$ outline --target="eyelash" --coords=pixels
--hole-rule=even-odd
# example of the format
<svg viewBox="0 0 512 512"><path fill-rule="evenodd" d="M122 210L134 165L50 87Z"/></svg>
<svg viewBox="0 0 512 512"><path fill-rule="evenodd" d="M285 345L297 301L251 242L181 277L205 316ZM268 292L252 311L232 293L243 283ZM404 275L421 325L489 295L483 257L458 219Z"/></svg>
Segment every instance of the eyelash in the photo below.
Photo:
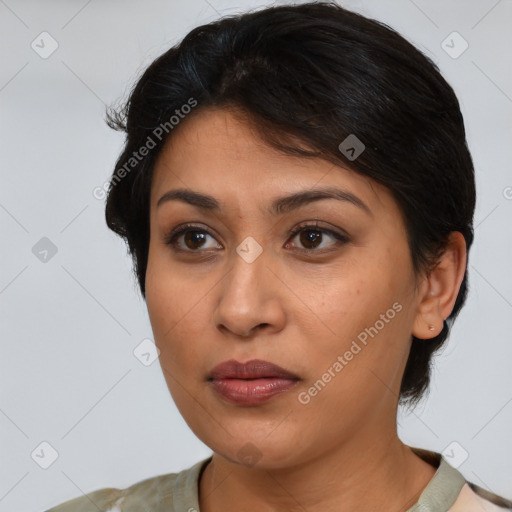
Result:
<svg viewBox="0 0 512 512"><path fill-rule="evenodd" d="M193 250L176 248L176 239L190 231L194 231L202 233L206 233L214 238L216 237L206 229L190 224L186 224L178 228L173 229L169 234L164 237L166 245L172 246L177 251L188 253L197 253L202 252L201 249ZM334 244L336 248L350 241L348 237L330 229L318 227L318 224L304 224L296 227L288 232L288 239L295 238L295 236L303 231L316 231L333 236L339 243ZM332 251L334 249L297 249L308 254L315 253L323 253Z"/></svg>

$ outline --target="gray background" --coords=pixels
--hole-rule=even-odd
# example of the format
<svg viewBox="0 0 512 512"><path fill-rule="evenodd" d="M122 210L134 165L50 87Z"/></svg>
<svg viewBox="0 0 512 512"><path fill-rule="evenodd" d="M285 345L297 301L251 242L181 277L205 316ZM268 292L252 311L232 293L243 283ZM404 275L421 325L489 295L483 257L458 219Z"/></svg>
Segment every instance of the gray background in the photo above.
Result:
<svg viewBox="0 0 512 512"><path fill-rule="evenodd" d="M146 66L194 27L228 14L270 4L244 0L106 1L30 1L0 0L0 33L2 64L0 68L1 156L0 220L2 229L0 284L2 338L0 413L0 511L36 512L100 487L123 487L153 475L182 470L212 453L190 432L170 397L158 361L146 367L132 353L143 339L152 337L145 304L138 293L124 243L106 228L103 203L91 193L108 179L123 142L123 135L109 129L103 122L105 106L123 97ZM512 1L381 0L377 1L345 1L343 5L391 25L436 61L460 99L477 174L476 240L469 259L470 296L457 321L446 349L437 359L430 398L412 413L399 416L399 433L406 443L449 453L458 466L467 479L512 499L512 341L509 322L512 316L511 236L512 199L511 142L512 78L510 64ZM462 48L463 40L450 38L451 57L441 44L455 30L470 44L465 52L453 59ZM45 59L30 46L34 40L40 52L50 50L52 42L42 31L47 31L59 47ZM39 253L46 236L57 249L56 255ZM47 441L59 455L46 470L40 466L50 461L51 451L40 444Z"/></svg>

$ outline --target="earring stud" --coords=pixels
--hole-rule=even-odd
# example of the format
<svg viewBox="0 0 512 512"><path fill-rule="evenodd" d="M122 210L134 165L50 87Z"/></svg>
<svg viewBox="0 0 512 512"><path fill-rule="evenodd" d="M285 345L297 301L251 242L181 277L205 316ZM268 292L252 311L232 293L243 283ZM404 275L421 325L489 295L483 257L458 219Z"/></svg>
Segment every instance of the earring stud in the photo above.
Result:
<svg viewBox="0 0 512 512"><path fill-rule="evenodd" d="M431 325L429 325L429 330L432 331L435 329L434 325L429 324Z"/></svg>

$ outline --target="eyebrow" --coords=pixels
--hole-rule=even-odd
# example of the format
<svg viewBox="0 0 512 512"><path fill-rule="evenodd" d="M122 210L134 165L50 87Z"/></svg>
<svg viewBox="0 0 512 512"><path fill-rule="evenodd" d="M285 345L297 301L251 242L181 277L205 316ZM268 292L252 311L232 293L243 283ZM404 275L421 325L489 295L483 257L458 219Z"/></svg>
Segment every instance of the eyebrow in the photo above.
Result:
<svg viewBox="0 0 512 512"><path fill-rule="evenodd" d="M303 191L275 199L270 205L269 212L274 215L281 215L297 209L313 202L325 199L334 199L352 204L360 208L373 217L372 211L359 197L348 191L332 187L322 187ZM181 201L204 210L217 212L221 211L220 203L212 196L186 189L175 189L167 192L161 196L157 203L157 208L166 202L175 200Z"/></svg>

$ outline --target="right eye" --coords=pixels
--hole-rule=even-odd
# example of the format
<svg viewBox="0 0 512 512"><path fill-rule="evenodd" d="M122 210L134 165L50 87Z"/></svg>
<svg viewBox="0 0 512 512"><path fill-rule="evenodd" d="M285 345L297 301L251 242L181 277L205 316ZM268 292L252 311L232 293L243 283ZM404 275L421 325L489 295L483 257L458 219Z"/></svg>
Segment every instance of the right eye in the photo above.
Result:
<svg viewBox="0 0 512 512"><path fill-rule="evenodd" d="M205 240L209 237L214 237L205 229L191 224L187 224L175 229L165 237L165 243L180 251L187 252L201 252L197 249L222 249L222 246L218 245L211 247L205 246ZM183 238L183 243L179 243L181 238Z"/></svg>

